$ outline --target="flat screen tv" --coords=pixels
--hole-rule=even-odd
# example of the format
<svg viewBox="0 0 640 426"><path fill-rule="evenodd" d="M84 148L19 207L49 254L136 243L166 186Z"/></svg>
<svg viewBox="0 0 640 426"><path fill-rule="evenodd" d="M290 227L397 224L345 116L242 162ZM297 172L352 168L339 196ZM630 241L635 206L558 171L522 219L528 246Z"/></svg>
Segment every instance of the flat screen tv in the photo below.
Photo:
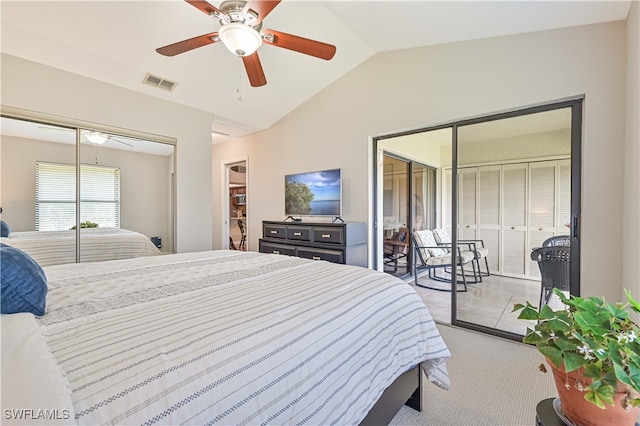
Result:
<svg viewBox="0 0 640 426"><path fill-rule="evenodd" d="M325 216L340 217L342 214L342 192L341 169L331 169L325 170L285 175L285 216Z"/></svg>

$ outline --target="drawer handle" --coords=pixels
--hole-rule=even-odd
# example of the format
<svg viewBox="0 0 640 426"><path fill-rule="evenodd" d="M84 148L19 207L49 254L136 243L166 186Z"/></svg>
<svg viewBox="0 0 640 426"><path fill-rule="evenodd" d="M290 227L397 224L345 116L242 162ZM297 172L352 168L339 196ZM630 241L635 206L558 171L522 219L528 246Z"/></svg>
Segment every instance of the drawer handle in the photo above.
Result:
<svg viewBox="0 0 640 426"><path fill-rule="evenodd" d="M275 254L280 254L280 251L278 250L273 250L272 253Z"/></svg>
<svg viewBox="0 0 640 426"><path fill-rule="evenodd" d="M321 257L319 256L312 256L312 259L315 260L321 260Z"/></svg>
<svg viewBox="0 0 640 426"><path fill-rule="evenodd" d="M322 234L321 237L324 238L329 238L332 236L329 234Z"/></svg>
<svg viewBox="0 0 640 426"><path fill-rule="evenodd" d="M300 236L303 234L300 232L294 232L294 234L292 235L296 236Z"/></svg>
<svg viewBox="0 0 640 426"><path fill-rule="evenodd" d="M514 230L517 228L514 226L513 226L509 229Z"/></svg>
<svg viewBox="0 0 640 426"><path fill-rule="evenodd" d="M543 231L543 228L542 227L537 230L542 231Z"/></svg>
<svg viewBox="0 0 640 426"><path fill-rule="evenodd" d="M270 233L272 234L276 234L279 232L276 230L271 230Z"/></svg>

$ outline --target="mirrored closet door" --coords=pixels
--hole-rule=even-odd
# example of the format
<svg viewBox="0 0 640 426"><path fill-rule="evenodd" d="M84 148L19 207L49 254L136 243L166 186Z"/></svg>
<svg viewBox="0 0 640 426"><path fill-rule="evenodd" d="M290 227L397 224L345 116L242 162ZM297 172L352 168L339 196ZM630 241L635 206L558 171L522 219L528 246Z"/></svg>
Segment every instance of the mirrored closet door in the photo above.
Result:
<svg viewBox="0 0 640 426"><path fill-rule="evenodd" d="M0 144L2 167L0 174L2 189L2 218L13 230L3 242L25 250L44 266L55 264L111 260L169 253L174 251L174 183L175 145L137 138L131 136L74 127L67 127L7 117L2 117L2 138Z"/></svg>

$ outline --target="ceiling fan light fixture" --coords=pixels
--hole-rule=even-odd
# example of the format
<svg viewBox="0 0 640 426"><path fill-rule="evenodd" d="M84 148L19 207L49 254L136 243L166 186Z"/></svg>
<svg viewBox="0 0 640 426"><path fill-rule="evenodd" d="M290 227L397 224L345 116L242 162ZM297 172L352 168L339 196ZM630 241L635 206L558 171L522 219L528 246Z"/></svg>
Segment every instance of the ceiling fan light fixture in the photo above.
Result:
<svg viewBox="0 0 640 426"><path fill-rule="evenodd" d="M250 56L262 45L262 37L256 30L245 24L239 23L231 23L222 26L218 33L220 38L229 51L239 56Z"/></svg>
<svg viewBox="0 0 640 426"><path fill-rule="evenodd" d="M98 132L90 132L86 134L86 137L88 141L94 144L100 145L104 143L107 139L107 137Z"/></svg>

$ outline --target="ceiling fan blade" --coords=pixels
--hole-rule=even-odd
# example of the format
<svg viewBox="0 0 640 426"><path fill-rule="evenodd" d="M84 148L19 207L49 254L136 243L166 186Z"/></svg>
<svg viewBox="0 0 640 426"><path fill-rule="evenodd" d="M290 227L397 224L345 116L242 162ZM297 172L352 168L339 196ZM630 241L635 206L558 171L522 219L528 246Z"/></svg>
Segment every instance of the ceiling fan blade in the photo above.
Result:
<svg viewBox="0 0 640 426"><path fill-rule="evenodd" d="M157 52L166 56L173 56L210 44L215 43L219 41L217 32L213 32L178 42L156 49Z"/></svg>
<svg viewBox="0 0 640 426"><path fill-rule="evenodd" d="M328 60L332 59L336 51L336 47L332 45L325 43L289 34L269 29L262 31L263 42L276 46L323 59Z"/></svg>
<svg viewBox="0 0 640 426"><path fill-rule="evenodd" d="M134 145L128 143L120 140L113 137L106 138L112 141L120 143L126 145L130 147L134 147Z"/></svg>
<svg viewBox="0 0 640 426"><path fill-rule="evenodd" d="M262 22L263 19L279 4L281 0L249 0L246 4L243 10L243 13L246 14L249 10L253 10L257 15L257 20L256 24Z"/></svg>
<svg viewBox="0 0 640 426"><path fill-rule="evenodd" d="M204 13L208 15L224 14L221 11L206 1L202 0L185 0L186 2L200 10Z"/></svg>
<svg viewBox="0 0 640 426"><path fill-rule="evenodd" d="M255 53L249 56L243 56L242 58L249 80L252 87L258 87L263 86L267 83L261 63L257 51Z"/></svg>

